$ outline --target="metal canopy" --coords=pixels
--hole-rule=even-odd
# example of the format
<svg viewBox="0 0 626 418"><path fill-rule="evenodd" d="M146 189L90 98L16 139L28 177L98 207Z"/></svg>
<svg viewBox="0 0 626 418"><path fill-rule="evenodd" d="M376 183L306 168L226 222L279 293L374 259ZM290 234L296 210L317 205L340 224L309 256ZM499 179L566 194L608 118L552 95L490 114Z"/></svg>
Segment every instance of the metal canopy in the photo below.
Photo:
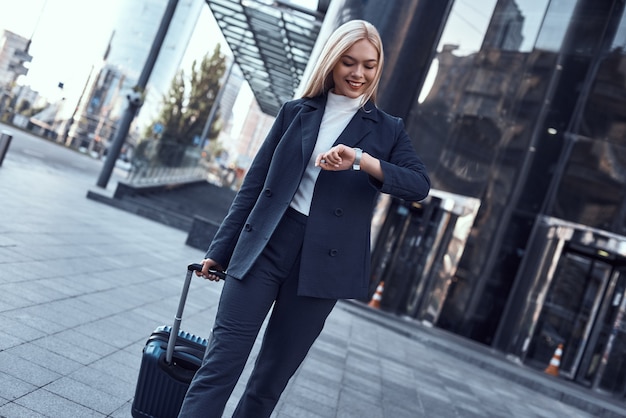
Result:
<svg viewBox="0 0 626 418"><path fill-rule="evenodd" d="M282 1L260 0L206 0L234 56L235 61L249 84L262 111L275 117L283 103L292 99L299 84L318 35L324 15L314 10L310 10Z"/></svg>

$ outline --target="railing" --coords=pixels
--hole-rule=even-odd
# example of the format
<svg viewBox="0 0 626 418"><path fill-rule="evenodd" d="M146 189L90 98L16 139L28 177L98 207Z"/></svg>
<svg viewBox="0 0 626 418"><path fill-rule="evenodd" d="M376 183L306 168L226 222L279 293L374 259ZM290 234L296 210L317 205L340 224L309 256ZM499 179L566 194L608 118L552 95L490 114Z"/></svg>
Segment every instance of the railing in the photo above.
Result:
<svg viewBox="0 0 626 418"><path fill-rule="evenodd" d="M142 167L133 167L130 172L128 179L131 184L142 185L161 184L187 182L207 179L207 172L206 168L197 166L193 167L153 167L146 166Z"/></svg>
<svg viewBox="0 0 626 418"><path fill-rule="evenodd" d="M187 182L207 179L208 170L207 163L201 159L201 151L197 146L180 144L175 141L147 141L139 144L130 165L130 171L128 175L128 180L131 184L142 185L151 185Z"/></svg>

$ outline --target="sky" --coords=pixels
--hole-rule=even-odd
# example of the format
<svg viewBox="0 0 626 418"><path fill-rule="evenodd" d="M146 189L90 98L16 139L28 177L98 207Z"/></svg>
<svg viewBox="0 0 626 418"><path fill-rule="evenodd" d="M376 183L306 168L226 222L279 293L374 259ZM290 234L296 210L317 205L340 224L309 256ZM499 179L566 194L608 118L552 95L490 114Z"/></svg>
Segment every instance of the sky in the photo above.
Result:
<svg viewBox="0 0 626 418"><path fill-rule="evenodd" d="M27 75L18 78L18 84L29 86L53 104L64 98L61 114L68 117L77 104L93 67L99 65L111 36L119 6L122 1L136 1L134 0L0 0L0 30L5 29L32 40L29 51L33 58ZM181 68L188 69L194 59L200 59L208 52L212 52L217 41L224 45L223 52L230 56L230 51L208 6L205 4L194 33L189 43L187 52L182 61ZM252 93L248 85L244 85L235 104L236 110L233 131L240 129L252 99ZM296 4L315 9L319 0L291 0ZM63 83L63 90L58 87L59 83Z"/></svg>
<svg viewBox="0 0 626 418"><path fill-rule="evenodd" d="M32 40L29 52L33 56L28 75L18 80L19 84L29 85L49 100L55 101L62 97L78 97L89 74L92 65L101 59L111 34L116 10L120 0L93 1L75 0L0 0L0 27ZM64 92L57 87L60 82L64 83Z"/></svg>

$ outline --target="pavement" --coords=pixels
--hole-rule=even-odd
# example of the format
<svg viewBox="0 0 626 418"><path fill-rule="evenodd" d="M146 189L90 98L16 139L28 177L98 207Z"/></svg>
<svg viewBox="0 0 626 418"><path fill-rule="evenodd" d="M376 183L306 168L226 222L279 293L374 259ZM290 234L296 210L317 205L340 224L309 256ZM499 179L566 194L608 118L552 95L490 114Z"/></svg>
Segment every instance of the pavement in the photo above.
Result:
<svg viewBox="0 0 626 418"><path fill-rule="evenodd" d="M187 233L87 198L88 190L112 194L119 178L114 175L106 190L96 186L96 178L49 165L42 160L15 155L9 150L0 171L0 417L14 418L23 417L130 417L142 350L148 336L159 325L172 324L188 263L200 261L204 252L185 245ZM558 378L528 368L480 344L351 301L341 301L330 315L325 329L285 391L272 417L276 418L531 417L626 417L626 404ZM201 336L208 336L222 284L193 279L182 323L183 330ZM231 415L251 367L249 363L227 406L226 417ZM258 339L249 362L253 361L258 349Z"/></svg>

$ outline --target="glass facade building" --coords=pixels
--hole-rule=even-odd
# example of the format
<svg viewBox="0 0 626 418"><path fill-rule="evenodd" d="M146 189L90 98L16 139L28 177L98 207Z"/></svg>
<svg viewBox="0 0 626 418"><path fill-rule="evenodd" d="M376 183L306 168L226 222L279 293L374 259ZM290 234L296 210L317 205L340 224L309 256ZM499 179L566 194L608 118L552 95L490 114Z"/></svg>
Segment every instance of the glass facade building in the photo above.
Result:
<svg viewBox="0 0 626 418"><path fill-rule="evenodd" d="M107 51L104 54L102 66L93 71L66 140L68 145L102 154L114 136L118 122L127 106L126 96L136 85L145 63L166 8L167 2L159 0L143 0L120 3L118 15ZM182 0L178 3L156 62L149 78L144 103L137 115L129 133L128 143L132 146L137 143L146 128L158 114L163 96L167 93L172 80L179 68L204 3L192 0Z"/></svg>
<svg viewBox="0 0 626 418"><path fill-rule="evenodd" d="M626 168L622 157L626 135L626 20L623 0L496 0L481 3L459 0L447 2L411 1L376 4L369 2L330 3L346 15L368 19L380 28L390 60L381 86L380 107L404 118L416 148L430 169L434 191L425 202L389 201L374 247L372 294L379 281L385 281L382 308L463 335L513 355L532 368L545 369L559 344L564 345L560 376L623 399L626 394L626 229ZM426 17L439 23L423 26Z"/></svg>
<svg viewBox="0 0 626 418"><path fill-rule="evenodd" d="M563 348L560 377L624 401L626 394L626 13L624 0L483 0L406 0L389 2L358 0L334 0L325 3L325 16L309 65L331 30L354 17L369 20L379 29L385 45L386 67L381 80L378 103L383 110L403 118L417 150L429 169L433 186L432 194L422 202L406 202L384 196L375 217L370 294L384 281L381 309L455 333L497 349L533 368L544 370L560 344Z"/></svg>

